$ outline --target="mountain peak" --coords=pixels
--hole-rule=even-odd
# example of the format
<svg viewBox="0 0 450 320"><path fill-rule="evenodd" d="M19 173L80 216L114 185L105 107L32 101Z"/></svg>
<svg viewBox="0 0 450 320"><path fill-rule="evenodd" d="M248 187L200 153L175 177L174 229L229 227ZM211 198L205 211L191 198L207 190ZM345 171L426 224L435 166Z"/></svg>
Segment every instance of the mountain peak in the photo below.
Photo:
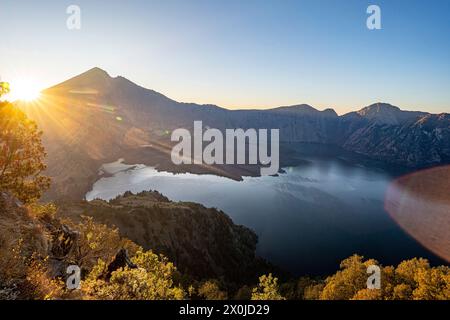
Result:
<svg viewBox="0 0 450 320"><path fill-rule="evenodd" d="M79 75L79 76L83 75L88 76L102 76L110 78L112 77L104 70L98 67L93 67L87 71Z"/></svg>
<svg viewBox="0 0 450 320"><path fill-rule="evenodd" d="M83 81L92 82L101 81L101 82L105 81L109 81L113 79L106 71L98 67L94 67L85 72L78 75L66 81L66 82Z"/></svg>
<svg viewBox="0 0 450 320"><path fill-rule="evenodd" d="M394 111L394 112L401 111L401 109L388 103L377 102L366 107L365 107L359 111L358 112L359 114L376 113Z"/></svg>
<svg viewBox="0 0 450 320"><path fill-rule="evenodd" d="M316 115L337 117L337 114L333 109L329 108L322 111L320 111L313 107L307 104L300 104L298 105L294 105L290 106L280 107L272 109L273 111L291 113L303 115L309 115L313 116Z"/></svg>
<svg viewBox="0 0 450 320"><path fill-rule="evenodd" d="M378 102L370 105L356 112L359 115L364 118L376 123L381 124L398 125L410 120L414 119L425 114L424 112L404 111L398 107L387 103Z"/></svg>
<svg viewBox="0 0 450 320"><path fill-rule="evenodd" d="M53 91L62 91L77 92L81 91L92 92L97 92L102 91L110 86L113 79L106 71L98 67L94 67L85 72L80 74L44 91L44 92Z"/></svg>

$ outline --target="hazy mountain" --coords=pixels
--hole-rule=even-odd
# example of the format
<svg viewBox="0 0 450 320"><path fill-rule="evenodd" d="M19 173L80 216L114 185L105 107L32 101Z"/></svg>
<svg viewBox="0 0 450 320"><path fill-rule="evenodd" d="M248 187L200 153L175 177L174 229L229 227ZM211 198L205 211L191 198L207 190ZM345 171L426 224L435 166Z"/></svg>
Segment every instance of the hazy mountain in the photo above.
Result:
<svg viewBox="0 0 450 320"><path fill-rule="evenodd" d="M338 117L337 113L332 109L330 108L323 111L320 111L309 105L305 104L300 104L302 105L297 105L281 107L270 109L268 111L279 112L279 113L284 112L289 113L293 115L313 116L324 117L332 117L330 118Z"/></svg>
<svg viewBox="0 0 450 320"><path fill-rule="evenodd" d="M349 113L345 116L358 116L372 123L383 125L385 124L390 125L400 125L405 123L409 121L413 121L419 117L426 115L428 114L424 112L404 111L397 107L386 103L375 103L362 109L358 111Z"/></svg>
<svg viewBox="0 0 450 320"><path fill-rule="evenodd" d="M450 163L450 114L444 114L437 115L429 114L425 114L413 118L409 112L398 125L380 124L376 121L362 127L354 132L343 145L345 149L365 154L385 161L413 167L423 167L446 163Z"/></svg>
<svg viewBox="0 0 450 320"><path fill-rule="evenodd" d="M49 172L55 181L52 198L56 194L70 194L80 199L97 178L97 170L102 163L124 157L129 162L142 163L173 171L189 171L197 173L213 173L237 179L244 175L255 175L260 171L248 166L172 166L170 159L171 144L169 135L173 129L181 127L191 129L195 120L202 120L204 125L220 129L231 128L279 128L281 142L304 142L336 145L368 156L375 159L416 168L450 162L450 127L448 114L434 115L422 112L409 112L386 103L377 103L339 117L333 109L320 111L306 104L262 110L229 110L213 105L201 105L193 103L180 103L152 90L146 89L122 77L111 77L104 70L94 68L86 72L44 91L41 106L24 106L30 117L36 120L44 132L44 141L48 152Z"/></svg>
<svg viewBox="0 0 450 320"><path fill-rule="evenodd" d="M119 76L114 78L110 77L108 73L98 68L97 67L44 91L44 95L68 97L81 101L88 101L100 107L107 107L117 116L128 122L129 125L138 126L148 129L154 132L175 128L186 123L192 126L192 122L201 118L208 118L208 113L226 113L226 110L218 107L209 105L205 106L194 104L176 102L157 92L139 86L123 77Z"/></svg>

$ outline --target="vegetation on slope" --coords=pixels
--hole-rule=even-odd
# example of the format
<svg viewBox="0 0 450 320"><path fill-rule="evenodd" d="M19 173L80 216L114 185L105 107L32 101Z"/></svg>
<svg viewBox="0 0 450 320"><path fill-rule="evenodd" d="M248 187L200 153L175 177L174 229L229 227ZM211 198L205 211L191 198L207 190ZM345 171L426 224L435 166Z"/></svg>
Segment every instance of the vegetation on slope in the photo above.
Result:
<svg viewBox="0 0 450 320"><path fill-rule="evenodd" d="M7 102L0 102L0 189L12 191L20 200L27 203L39 199L43 192L47 190L50 184L50 180L41 174L46 167L44 163L45 151L41 143L41 137L42 133L38 129L36 123L28 119L25 114Z"/></svg>
<svg viewBox="0 0 450 320"><path fill-rule="evenodd" d="M431 267L425 259L412 259L393 266L382 267L381 289L369 290L366 284L368 266L379 263L355 255L343 261L340 270L326 279L313 279L306 277L282 283L271 274L261 276L258 283L243 283L240 278L260 269L252 267L256 237L249 229L235 225L224 213L192 203L172 203L158 193L148 192L136 195L128 193L110 202L96 201L89 203L65 204L59 209L53 204L40 204L36 202L50 181L42 175L44 152L36 125L21 112L6 102L0 105L0 166L2 170L0 176L0 299L256 299L260 300L311 299L450 299L450 267ZM81 269L80 289L71 290L65 285L68 279L67 266L76 265ZM202 254L206 257L200 264L200 270L205 271L202 279L192 260L201 258ZM245 274L230 273L231 268L247 270ZM152 252L153 246L159 251L164 251L171 258ZM229 278L238 282L236 287L229 286ZM123 230L116 229L111 221L120 225ZM141 222L142 234L135 231ZM141 246L128 239L124 234L136 240ZM102 219L110 225L99 223ZM176 260L177 268L172 262Z"/></svg>
<svg viewBox="0 0 450 320"><path fill-rule="evenodd" d="M78 221L83 216L92 216L94 220L110 226L117 226L121 235L133 241L144 248L166 256L175 264L180 271L200 280L211 278L223 278L230 288L235 284L256 282L260 273L276 271L275 269L262 259L255 255L257 240L257 235L251 230L243 226L235 225L231 219L224 213L212 208L207 208L199 204L186 202L172 202L154 190L135 194L128 192L108 202L101 200L60 203L59 208L60 215L68 217L74 221Z"/></svg>

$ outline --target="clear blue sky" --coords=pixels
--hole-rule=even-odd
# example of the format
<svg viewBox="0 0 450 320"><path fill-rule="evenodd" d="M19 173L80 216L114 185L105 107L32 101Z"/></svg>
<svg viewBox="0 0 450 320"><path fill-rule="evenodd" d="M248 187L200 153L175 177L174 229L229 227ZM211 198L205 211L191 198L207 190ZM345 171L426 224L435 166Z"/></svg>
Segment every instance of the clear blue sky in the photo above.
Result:
<svg viewBox="0 0 450 320"><path fill-rule="evenodd" d="M450 0L394 0L385 1L345 0L276 0L176 0L116 1L84 0L32 1L0 0L0 22L2 29L0 44L0 75L13 83L19 77L28 76L37 79L42 88L55 84L95 66L105 69L112 75L122 75L141 85L158 91L178 101L218 104L230 108L270 107L303 103L308 103L320 109L331 107L342 113L379 101L388 102L406 109L436 112L450 112ZM69 31L66 27L66 7L71 4L80 5L82 15L82 27L80 31ZM382 30L371 31L366 28L367 8L370 3L381 6Z"/></svg>

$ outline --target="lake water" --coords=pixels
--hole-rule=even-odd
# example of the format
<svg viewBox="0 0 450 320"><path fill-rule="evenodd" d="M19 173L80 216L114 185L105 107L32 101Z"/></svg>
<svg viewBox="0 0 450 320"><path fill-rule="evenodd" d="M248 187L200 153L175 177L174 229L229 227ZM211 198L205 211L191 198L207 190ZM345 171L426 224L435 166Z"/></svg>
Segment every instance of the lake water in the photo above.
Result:
<svg viewBox="0 0 450 320"><path fill-rule="evenodd" d="M111 175L99 179L86 196L87 201L96 198L109 200L128 190L136 193L145 190L157 190L174 201L191 201L201 203L208 207L219 208L228 214L235 223L244 225L254 230L259 236L257 253L271 262L297 275L304 274L318 275L331 273L338 269L340 261L355 253L379 260L385 265L397 263L404 259L420 256L435 262L437 258L421 246L401 229L397 225L384 210L385 191L392 180L391 175L380 169L372 169L337 158L329 157L306 157L307 162L300 166L283 168L287 172L276 177L248 177L240 182L212 175L176 174L158 171L153 168L142 165L129 166L119 162L104 165L102 170Z"/></svg>

